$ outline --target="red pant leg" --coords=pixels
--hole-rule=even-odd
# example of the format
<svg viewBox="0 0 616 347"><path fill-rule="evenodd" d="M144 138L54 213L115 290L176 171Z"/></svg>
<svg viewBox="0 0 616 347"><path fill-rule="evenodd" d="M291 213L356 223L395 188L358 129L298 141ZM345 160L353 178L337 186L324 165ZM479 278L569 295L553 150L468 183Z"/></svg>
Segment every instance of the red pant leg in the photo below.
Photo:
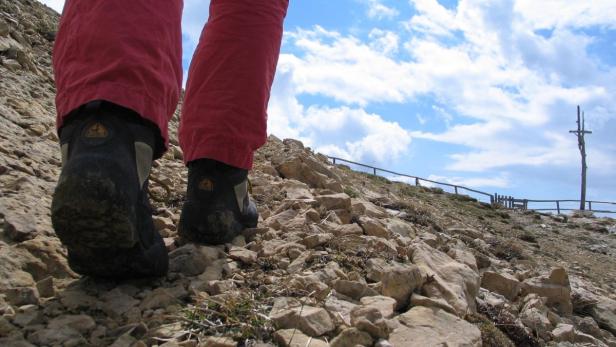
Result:
<svg viewBox="0 0 616 347"><path fill-rule="evenodd" d="M131 109L158 125L167 144L167 123L176 108L182 83L181 50L181 17L183 0L68 0L65 5L54 49L53 61L57 92L56 100L58 129L62 124L64 117L79 106L93 100L106 100Z"/></svg>
<svg viewBox="0 0 616 347"><path fill-rule="evenodd" d="M179 138L186 162L203 158L214 159L236 167L251 169L254 151L265 143L267 116L266 111L280 49L282 33L282 26L288 5L288 0L210 0L210 17L203 31L190 68L179 133Z"/></svg>

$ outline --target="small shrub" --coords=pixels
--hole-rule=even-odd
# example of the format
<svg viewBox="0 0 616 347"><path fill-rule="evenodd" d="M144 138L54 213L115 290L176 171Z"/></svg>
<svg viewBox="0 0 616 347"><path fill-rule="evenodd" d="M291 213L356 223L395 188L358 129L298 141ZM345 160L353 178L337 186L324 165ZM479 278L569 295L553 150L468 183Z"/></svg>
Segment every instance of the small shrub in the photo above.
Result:
<svg viewBox="0 0 616 347"><path fill-rule="evenodd" d="M344 193L348 195L348 196L352 198L356 198L360 195L359 194L356 190L351 187L348 187L348 186L344 188Z"/></svg>
<svg viewBox="0 0 616 347"><path fill-rule="evenodd" d="M523 233L518 236L518 238L524 241L532 243L537 243L536 235L529 231L524 231Z"/></svg>
<svg viewBox="0 0 616 347"><path fill-rule="evenodd" d="M498 347L515 347L514 343L501 331L485 316L477 313L470 313L465 318L468 322L472 323L478 327L481 333L482 343L483 346Z"/></svg>
<svg viewBox="0 0 616 347"><path fill-rule="evenodd" d="M512 239L507 239L509 240L501 241L502 240L496 241L493 245L493 251L494 255L501 259L508 261L515 259L525 259L526 257L523 248L517 241Z"/></svg>

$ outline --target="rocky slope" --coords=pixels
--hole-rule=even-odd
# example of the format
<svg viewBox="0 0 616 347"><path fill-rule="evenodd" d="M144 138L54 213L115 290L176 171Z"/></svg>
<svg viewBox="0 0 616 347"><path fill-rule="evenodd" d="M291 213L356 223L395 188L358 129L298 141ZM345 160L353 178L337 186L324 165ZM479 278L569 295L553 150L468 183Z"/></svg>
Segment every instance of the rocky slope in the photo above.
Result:
<svg viewBox="0 0 616 347"><path fill-rule="evenodd" d="M155 221L170 250L171 270L165 279L117 282L78 278L67 266L64 249L53 233L49 219L50 197L60 170L60 159L55 130L50 55L58 15L33 0L0 1L0 345L6 346L301 346L557 346L616 346L616 220L579 216L555 216L499 210L465 197L446 194L437 189L409 186L335 166L297 141L272 138L257 154L255 168L251 174L252 192L262 216L258 228L247 231L228 245L213 247L179 243L175 232L186 183L186 171L181 162L182 154L174 139L169 152L156 164L152 176ZM177 116L170 126L175 140Z"/></svg>

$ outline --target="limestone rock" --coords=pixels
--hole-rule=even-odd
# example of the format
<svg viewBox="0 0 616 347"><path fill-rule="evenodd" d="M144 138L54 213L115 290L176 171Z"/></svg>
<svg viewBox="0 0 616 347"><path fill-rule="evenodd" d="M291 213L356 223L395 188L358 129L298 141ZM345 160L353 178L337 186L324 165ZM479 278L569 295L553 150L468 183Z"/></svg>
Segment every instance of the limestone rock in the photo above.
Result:
<svg viewBox="0 0 616 347"><path fill-rule="evenodd" d="M241 247L237 247L233 246L229 251L229 255L231 259L238 260L245 264L252 264L256 262L257 260L257 253L255 252Z"/></svg>
<svg viewBox="0 0 616 347"><path fill-rule="evenodd" d="M365 282L344 280L337 280L333 282L333 287L336 291L353 299L358 300L366 296L371 296L378 295L378 293L368 286Z"/></svg>
<svg viewBox="0 0 616 347"><path fill-rule="evenodd" d="M409 302L411 294L417 289L421 288L422 284L424 283L424 279L418 267L414 265L395 265L385 269L385 270L381 277L382 289L382 295L391 297L397 301L396 309L401 309L407 306Z"/></svg>
<svg viewBox="0 0 616 347"><path fill-rule="evenodd" d="M350 316L352 310L359 306L348 301L339 299L334 296L329 296L324 304L324 308L329 312L333 319L335 324L339 326L343 324L347 326L351 326L351 320ZM366 297L362 299L370 298L371 297Z"/></svg>
<svg viewBox="0 0 616 347"><path fill-rule="evenodd" d="M567 324L559 324L552 332L553 339L556 341L561 342L574 342L575 338L574 328L573 325Z"/></svg>
<svg viewBox="0 0 616 347"><path fill-rule="evenodd" d="M367 307L376 308L381 314L385 318L390 318L394 316L395 310L397 303L394 299L386 296L382 296L369 296L361 298L360 302L363 306Z"/></svg>
<svg viewBox="0 0 616 347"><path fill-rule="evenodd" d="M37 282L36 285L38 291L41 297L46 298L52 297L56 295L55 290L54 284L53 277L49 276Z"/></svg>
<svg viewBox="0 0 616 347"><path fill-rule="evenodd" d="M324 195L320 195L315 198L319 204L323 207L328 210L336 210L341 209L346 210L350 210L351 206L351 198L347 194L343 193L337 193L339 194Z"/></svg>
<svg viewBox="0 0 616 347"><path fill-rule="evenodd" d="M333 239L334 235L327 233L321 233L317 234L309 235L300 242L308 248L311 249L318 247L326 244Z"/></svg>
<svg viewBox="0 0 616 347"><path fill-rule="evenodd" d="M38 305L40 300L38 290L33 287L18 287L16 288L11 288L6 291L6 300L15 306L30 305L28 304Z"/></svg>
<svg viewBox="0 0 616 347"><path fill-rule="evenodd" d="M604 329L616 335L616 301L608 298L600 298L597 303L591 309L591 315L602 329Z"/></svg>
<svg viewBox="0 0 616 347"><path fill-rule="evenodd" d="M312 338L295 329L284 329L274 332L274 338L280 346L289 347L328 347L329 345L325 341L318 339Z"/></svg>
<svg viewBox="0 0 616 347"><path fill-rule="evenodd" d="M92 317L84 314L80 314L78 315L70 315L62 316L55 318L48 323L48 328L57 330L63 327L69 327L77 331L82 334L84 334L92 330L96 327L96 324Z"/></svg>
<svg viewBox="0 0 616 347"><path fill-rule="evenodd" d="M444 299L440 298L431 298L420 295L416 293L413 293L410 302L411 306L421 306L431 308L438 308L455 315L457 313L454 308L449 305Z"/></svg>
<svg viewBox="0 0 616 347"><path fill-rule="evenodd" d="M368 333L373 337L377 339L380 338L388 338L390 331L390 329L386 321L380 311L376 307L361 306L354 309L351 313L351 322L352 326L360 330Z"/></svg>
<svg viewBox="0 0 616 347"><path fill-rule="evenodd" d="M469 267L454 260L446 254L433 248L422 242L413 243L412 252L412 260L421 270L424 277L428 278L427 282L422 288L423 294L431 298L442 298L454 308L459 316L463 317L468 311L475 312L476 310L475 298L478 293L480 281L479 275Z"/></svg>
<svg viewBox="0 0 616 347"><path fill-rule="evenodd" d="M482 276L481 287L504 296L509 300L514 300L517 296L520 291L521 284L514 276L504 273L501 274L489 271L485 271Z"/></svg>
<svg viewBox="0 0 616 347"><path fill-rule="evenodd" d="M187 276L193 276L202 274L208 264L208 260L199 249L198 247L193 244L187 244L169 253L169 272L179 272Z"/></svg>
<svg viewBox="0 0 616 347"><path fill-rule="evenodd" d="M562 268L558 268L553 270L549 277L537 277L528 279L523 282L521 287L521 291L523 295L534 293L547 298L547 304L554 307L562 314L567 315L571 315L573 307L571 300L571 286L570 288L568 277Z"/></svg>
<svg viewBox="0 0 616 347"><path fill-rule="evenodd" d="M374 236L384 238L389 238L390 234L386 227L380 222L376 220L369 217L360 217L359 222L360 226L362 227L365 234L369 236Z"/></svg>
<svg viewBox="0 0 616 347"><path fill-rule="evenodd" d="M139 306L142 310L149 309L164 308L167 306L177 302L177 300L168 289L164 288L157 288L144 297Z"/></svg>
<svg viewBox="0 0 616 347"><path fill-rule="evenodd" d="M367 333L360 330L356 328L348 328L343 330L340 334L333 339L330 346L333 347L348 347L367 346L371 346L373 342L372 337Z"/></svg>
<svg viewBox="0 0 616 347"><path fill-rule="evenodd" d="M392 331L388 340L394 346L408 346L411 341L413 346L453 346L465 347L469 346L478 347L482 347L481 333L477 327L455 316L437 308L427 308L418 306L399 316L397 319L401 324L399 327Z"/></svg>
<svg viewBox="0 0 616 347"><path fill-rule="evenodd" d="M333 330L335 327L328 313L322 308L305 305L302 305L297 299L291 298L277 298L270 313L270 317L277 327L284 329L293 329L297 328L310 336L319 336Z"/></svg>
<svg viewBox="0 0 616 347"><path fill-rule="evenodd" d="M237 343L230 338L226 337L208 337L203 345L203 347L233 347L237 346Z"/></svg>

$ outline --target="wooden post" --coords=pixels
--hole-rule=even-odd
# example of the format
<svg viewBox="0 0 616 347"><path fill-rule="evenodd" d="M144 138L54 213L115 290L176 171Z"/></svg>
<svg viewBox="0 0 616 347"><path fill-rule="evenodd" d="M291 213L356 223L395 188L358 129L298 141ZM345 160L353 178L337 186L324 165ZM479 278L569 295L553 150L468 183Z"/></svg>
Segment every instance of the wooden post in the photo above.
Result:
<svg viewBox="0 0 616 347"><path fill-rule="evenodd" d="M458 195L458 187L456 186L454 186L455 194Z"/></svg>
<svg viewBox="0 0 616 347"><path fill-rule="evenodd" d="M592 211L592 202L590 201L588 201L589 211Z"/></svg>
<svg viewBox="0 0 616 347"><path fill-rule="evenodd" d="M578 140L578 146L581 154L582 160L581 183L581 189L580 210L585 210L586 192L586 176L587 166L586 161L585 140L584 135L593 133L585 130L585 122L583 112L581 115L580 108L578 104L577 109L577 130L573 130L569 131L577 136Z"/></svg>
<svg viewBox="0 0 616 347"><path fill-rule="evenodd" d="M375 168L373 168L373 173L375 177L377 174L377 169Z"/></svg>
<svg viewBox="0 0 616 347"><path fill-rule="evenodd" d="M419 177L418 179L416 176L415 181L416 186L420 186L420 184Z"/></svg>
<svg viewBox="0 0 616 347"><path fill-rule="evenodd" d="M561 213L560 209L560 205L559 201L556 201L557 209L557 213L559 214Z"/></svg>
<svg viewBox="0 0 616 347"><path fill-rule="evenodd" d="M331 158L333 159L333 163L335 166L336 162L336 158L335 157Z"/></svg>

